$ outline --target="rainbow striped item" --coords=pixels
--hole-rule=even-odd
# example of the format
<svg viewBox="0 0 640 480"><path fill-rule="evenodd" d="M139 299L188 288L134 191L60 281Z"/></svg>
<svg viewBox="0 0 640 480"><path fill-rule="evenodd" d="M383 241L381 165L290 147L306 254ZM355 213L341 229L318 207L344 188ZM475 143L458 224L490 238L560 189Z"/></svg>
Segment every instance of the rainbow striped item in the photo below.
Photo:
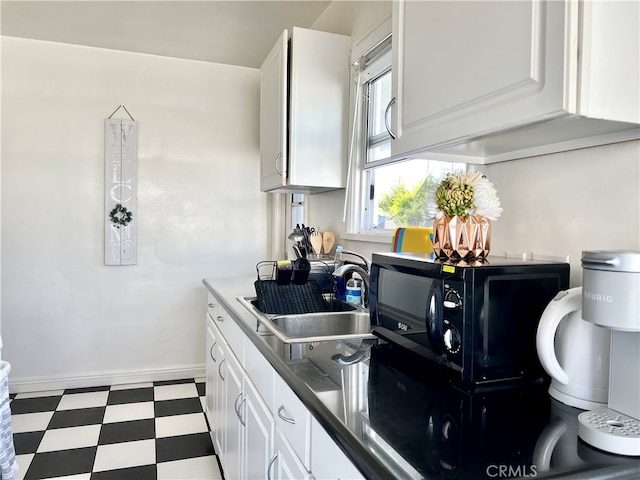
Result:
<svg viewBox="0 0 640 480"><path fill-rule="evenodd" d="M395 230L391 247L393 252L426 252L428 253L433 251L433 228L407 227L400 227Z"/></svg>

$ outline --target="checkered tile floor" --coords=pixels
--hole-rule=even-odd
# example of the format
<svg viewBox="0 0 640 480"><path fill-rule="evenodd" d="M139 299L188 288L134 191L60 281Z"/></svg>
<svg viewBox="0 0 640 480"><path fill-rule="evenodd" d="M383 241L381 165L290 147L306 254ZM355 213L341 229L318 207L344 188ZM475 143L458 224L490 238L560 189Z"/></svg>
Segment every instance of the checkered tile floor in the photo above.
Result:
<svg viewBox="0 0 640 480"><path fill-rule="evenodd" d="M161 382L11 395L12 422L17 460L20 467L19 480L65 478L98 480L195 479L222 479L203 409L204 383L198 380L189 379L175 382Z"/></svg>

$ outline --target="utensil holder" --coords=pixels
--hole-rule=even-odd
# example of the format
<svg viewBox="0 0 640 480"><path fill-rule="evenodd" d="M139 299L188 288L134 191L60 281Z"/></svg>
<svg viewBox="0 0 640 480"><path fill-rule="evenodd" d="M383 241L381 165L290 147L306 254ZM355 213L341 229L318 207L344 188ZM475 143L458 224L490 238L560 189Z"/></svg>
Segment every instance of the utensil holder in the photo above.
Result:
<svg viewBox="0 0 640 480"><path fill-rule="evenodd" d="M306 283L310 273L311 267L310 262L305 258L298 258L293 263L293 273L291 281L297 285L301 285Z"/></svg>

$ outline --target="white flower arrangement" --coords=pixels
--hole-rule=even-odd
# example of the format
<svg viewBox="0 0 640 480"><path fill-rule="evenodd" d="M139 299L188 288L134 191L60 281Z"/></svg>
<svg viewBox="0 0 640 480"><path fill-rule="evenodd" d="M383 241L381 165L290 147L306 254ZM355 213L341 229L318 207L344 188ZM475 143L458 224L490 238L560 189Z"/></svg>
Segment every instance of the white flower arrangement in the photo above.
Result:
<svg viewBox="0 0 640 480"><path fill-rule="evenodd" d="M427 218L439 218L444 215L455 216L465 218L471 215L482 215L494 221L500 216L503 210L500 205L500 201L494 186L483 173L475 171L461 172L449 173L436 189L430 193L427 203Z"/></svg>

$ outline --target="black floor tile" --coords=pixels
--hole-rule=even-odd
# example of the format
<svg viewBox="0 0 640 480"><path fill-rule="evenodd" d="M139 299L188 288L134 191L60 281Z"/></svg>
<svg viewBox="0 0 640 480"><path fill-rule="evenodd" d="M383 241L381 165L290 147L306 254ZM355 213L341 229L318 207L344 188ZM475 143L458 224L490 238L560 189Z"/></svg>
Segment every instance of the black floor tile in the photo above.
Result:
<svg viewBox="0 0 640 480"><path fill-rule="evenodd" d="M182 399L176 399L161 401L156 401L154 405L155 407L155 417L161 417L170 416L180 414L199 413L203 411L202 404L199 398L186 398Z"/></svg>
<svg viewBox="0 0 640 480"><path fill-rule="evenodd" d="M100 445L142 440L151 439L155 438L155 419L144 419L142 420L137 420L124 422L110 423L102 425L98 443Z"/></svg>
<svg viewBox="0 0 640 480"><path fill-rule="evenodd" d="M200 383L196 383L196 386L198 393L199 396L205 396L206 390L205 392L206 384L203 382L198 382Z"/></svg>
<svg viewBox="0 0 640 480"><path fill-rule="evenodd" d="M147 388L142 388L119 390L110 391L108 398L107 405L112 405L143 402L154 400L154 392L153 387L145 387Z"/></svg>
<svg viewBox="0 0 640 480"><path fill-rule="evenodd" d="M92 473L91 480L156 480L157 476L157 470L156 465L148 465L144 466L134 467L109 471L97 472Z"/></svg>
<svg viewBox="0 0 640 480"><path fill-rule="evenodd" d="M94 407L88 408L56 411L53 416L49 424L48 429L53 429L71 427L99 424L103 422L106 407Z"/></svg>
<svg viewBox="0 0 640 480"><path fill-rule="evenodd" d="M66 389L64 395L94 392L109 391L107 405L123 405L134 403L154 401L154 412L154 418L103 424L106 406L56 411L63 395L22 399L13 398L11 405L12 413L16 415L28 413L49 412L53 414L47 430L92 425L101 425L98 446L152 439L156 440L156 463L215 455L209 432L157 439L155 430L155 418L190 414L203 412L201 397L155 401L153 387L113 390L109 387ZM36 453L46 431L14 433L14 445L18 455L33 455L30 465L21 474L25 480L38 480L92 473L91 480L157 480L157 465L149 465L109 471L91 473L96 456L97 446L50 452ZM177 381L155 382L154 385L195 384L200 396L204 395L204 383L190 379Z"/></svg>
<svg viewBox="0 0 640 480"><path fill-rule="evenodd" d="M14 447L16 455L27 454L35 453L44 435L45 431L36 431L32 432L17 433L13 435Z"/></svg>
<svg viewBox="0 0 640 480"><path fill-rule="evenodd" d="M187 379L174 380L162 381L154 381L153 384L154 386L158 386L171 385L178 384L195 383L195 379L191 378Z"/></svg>
<svg viewBox="0 0 640 480"><path fill-rule="evenodd" d="M53 411L56 409L62 397L60 394L55 396L40 397L34 398L15 399L11 402L10 406L12 414L20 414Z"/></svg>
<svg viewBox="0 0 640 480"><path fill-rule="evenodd" d="M205 456L214 454L213 443L212 445L210 433L206 432L202 433L156 439L156 462L158 463Z"/></svg>
<svg viewBox="0 0 640 480"><path fill-rule="evenodd" d="M73 475L91 472L95 458L97 447L89 447L85 448L41 453L35 455L24 477L25 480L36 480L54 477Z"/></svg>
<svg viewBox="0 0 640 480"><path fill-rule="evenodd" d="M110 390L111 387L108 385L105 386L91 387L76 388L70 389L65 389L64 394L90 393Z"/></svg>

